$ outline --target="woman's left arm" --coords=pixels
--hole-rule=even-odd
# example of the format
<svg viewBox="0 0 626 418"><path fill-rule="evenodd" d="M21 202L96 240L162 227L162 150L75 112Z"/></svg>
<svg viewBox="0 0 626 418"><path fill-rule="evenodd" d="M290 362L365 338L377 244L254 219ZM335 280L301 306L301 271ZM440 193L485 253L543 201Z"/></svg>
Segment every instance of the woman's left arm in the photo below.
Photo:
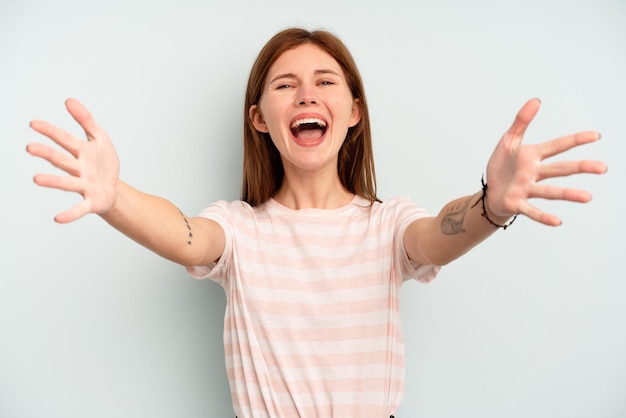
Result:
<svg viewBox="0 0 626 418"><path fill-rule="evenodd" d="M556 226L561 224L560 217L545 212L529 203L528 199L537 198L587 203L592 198L588 191L546 184L542 180L582 173L603 174L608 168L602 161L586 160L574 160L544 163L545 159L565 152L575 147L596 141L600 138L599 132L591 131L580 132L538 144L522 144L524 133L540 107L539 99L530 99L519 111L513 123L500 140L491 156L487 167L486 184L481 192L452 201L445 206L437 216L418 219L408 227L404 237L404 245L409 258L419 263L443 265L459 257L508 222L515 215L524 215L545 225Z"/></svg>

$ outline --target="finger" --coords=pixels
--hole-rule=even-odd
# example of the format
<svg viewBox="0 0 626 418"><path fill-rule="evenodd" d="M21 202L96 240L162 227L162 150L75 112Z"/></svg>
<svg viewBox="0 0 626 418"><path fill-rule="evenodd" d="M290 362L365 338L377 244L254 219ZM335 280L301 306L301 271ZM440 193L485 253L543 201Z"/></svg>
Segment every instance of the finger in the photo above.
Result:
<svg viewBox="0 0 626 418"><path fill-rule="evenodd" d="M62 224L71 222L76 220L91 212L90 211L88 202L84 201L84 200L77 204L67 211L61 212L54 217L55 221Z"/></svg>
<svg viewBox="0 0 626 418"><path fill-rule="evenodd" d="M80 145L80 141L72 135L65 131L47 122L39 120L34 120L30 122L30 127L37 132L49 138L54 142L70 153L77 158Z"/></svg>
<svg viewBox="0 0 626 418"><path fill-rule="evenodd" d="M600 139L601 135L595 131L584 131L575 134L562 137L547 141L538 145L540 154L543 160L544 159L551 157L564 152L578 146L594 142Z"/></svg>
<svg viewBox="0 0 626 418"><path fill-rule="evenodd" d="M607 167L605 163L601 161L589 160L581 160L577 161L564 161L547 164L544 164L539 167L537 179L539 181L549 178L570 176L570 175L586 173L591 174L603 174L607 172Z"/></svg>
<svg viewBox="0 0 626 418"><path fill-rule="evenodd" d="M534 118L538 111L541 103L539 99L534 98L526 102L522 107L517 114L515 119L508 131L508 133L521 139L525 133L527 128Z"/></svg>
<svg viewBox="0 0 626 418"><path fill-rule="evenodd" d="M56 167L67 172L72 175L78 175L76 160L67 154L54 149L46 145L37 143L32 143L27 145L26 149L29 154L44 159Z"/></svg>
<svg viewBox="0 0 626 418"><path fill-rule="evenodd" d="M529 198L539 198L551 200L561 200L573 202L586 203L592 199L592 195L588 191L579 189L559 187L560 186L535 184L529 192Z"/></svg>
<svg viewBox="0 0 626 418"><path fill-rule="evenodd" d="M38 185L44 187L57 189L70 192L82 193L83 190L82 183L77 177L69 176L63 176L47 174L38 174L34 176L33 181Z"/></svg>
<svg viewBox="0 0 626 418"><path fill-rule="evenodd" d="M65 104L68 111L74 119L85 131L88 140L96 140L102 130L100 126L96 122L89 110L76 99L71 98L66 100Z"/></svg>
<svg viewBox="0 0 626 418"><path fill-rule="evenodd" d="M550 226L558 226L562 224L562 222L560 218L554 215L550 214L544 212L532 205L527 202L525 202L519 206L521 206L518 213L522 214L537 222Z"/></svg>

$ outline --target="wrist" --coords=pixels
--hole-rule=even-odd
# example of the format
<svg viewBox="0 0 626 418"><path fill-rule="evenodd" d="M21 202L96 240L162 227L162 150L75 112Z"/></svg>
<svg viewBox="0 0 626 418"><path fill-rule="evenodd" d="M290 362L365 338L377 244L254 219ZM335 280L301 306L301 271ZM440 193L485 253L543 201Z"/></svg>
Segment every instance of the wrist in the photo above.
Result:
<svg viewBox="0 0 626 418"><path fill-rule="evenodd" d="M518 214L514 214L507 216L497 215L488 209L487 196L488 184L484 181L484 177L481 178L482 190L481 195L472 208L477 206L480 202L482 211L481 216L489 223L493 226L497 228L501 228L505 230L516 220Z"/></svg>
<svg viewBox="0 0 626 418"><path fill-rule="evenodd" d="M115 183L109 190L103 200L106 204L97 212L98 215L105 219L114 217L118 216L118 213L121 212L120 206L123 206L124 195L128 192L129 186L121 181L122 180L117 179Z"/></svg>
<svg viewBox="0 0 626 418"><path fill-rule="evenodd" d="M500 225L505 223L516 214L501 215L497 214L490 209L489 200L488 196L485 189L484 195L484 207L483 212L485 213L481 216L487 217L495 223ZM485 188L488 186L485 183ZM480 199L483 199L482 195Z"/></svg>

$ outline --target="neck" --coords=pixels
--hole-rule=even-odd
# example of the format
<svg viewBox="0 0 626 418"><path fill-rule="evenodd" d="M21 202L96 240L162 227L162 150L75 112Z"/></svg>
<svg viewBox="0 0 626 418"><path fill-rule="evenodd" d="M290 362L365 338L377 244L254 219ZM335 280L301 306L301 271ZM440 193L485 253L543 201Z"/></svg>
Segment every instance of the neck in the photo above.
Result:
<svg viewBox="0 0 626 418"><path fill-rule="evenodd" d="M325 178L320 175L310 174L306 176L288 176L286 172L282 186L273 198L286 207L296 210L306 208L335 209L346 205L354 198L354 194L345 189L341 183L337 174L329 178Z"/></svg>

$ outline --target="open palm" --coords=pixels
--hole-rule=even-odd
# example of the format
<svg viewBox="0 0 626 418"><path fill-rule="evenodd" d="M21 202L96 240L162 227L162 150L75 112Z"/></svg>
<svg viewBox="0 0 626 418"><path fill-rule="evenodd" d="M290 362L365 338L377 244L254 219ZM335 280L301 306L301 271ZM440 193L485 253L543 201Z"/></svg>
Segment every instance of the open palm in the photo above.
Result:
<svg viewBox="0 0 626 418"><path fill-rule="evenodd" d="M37 120L31 122L30 126L39 133L48 137L67 152L62 151L40 143L32 143L27 146L27 150L31 155L45 159L54 166L66 172L68 175L37 174L34 178L35 183L41 186L48 187L81 194L84 199L78 204L66 211L59 213L55 218L56 222L63 223L71 222L89 213L103 214L114 205L116 196L116 186L119 174L119 160L116 152L108 136L96 122L88 110L78 101L74 99L68 99L65 104L68 111L84 130L86 134L87 140L80 139L57 127L46 122Z"/></svg>
<svg viewBox="0 0 626 418"><path fill-rule="evenodd" d="M545 159L561 154L575 147L596 141L600 138L600 134L594 131L587 131L565 136L538 144L522 144L522 140L528 126L539 110L540 104L539 99L530 99L519 111L512 125L496 146L487 166L487 181L488 187L487 204L489 212L497 216L511 216L515 214L523 214L534 220L547 225L560 225L561 221L559 217L547 213L527 202L531 198L538 198L579 202L588 202L592 197L588 191L546 184L542 180L582 173L602 174L608 169L603 162L591 160L563 161L544 163Z"/></svg>

